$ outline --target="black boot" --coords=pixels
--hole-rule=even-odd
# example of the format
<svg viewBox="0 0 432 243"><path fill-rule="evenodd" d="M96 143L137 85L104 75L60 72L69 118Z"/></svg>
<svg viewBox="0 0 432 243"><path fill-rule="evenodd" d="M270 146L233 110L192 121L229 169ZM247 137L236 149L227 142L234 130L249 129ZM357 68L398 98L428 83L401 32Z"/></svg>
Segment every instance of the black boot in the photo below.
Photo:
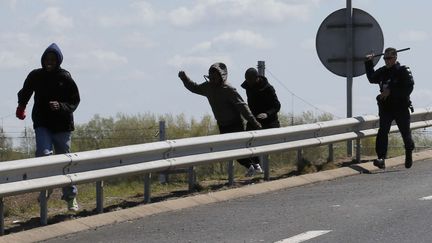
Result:
<svg viewBox="0 0 432 243"><path fill-rule="evenodd" d="M385 159L381 158L377 158L379 159L375 159L373 162L373 165L381 169L385 169Z"/></svg>
<svg viewBox="0 0 432 243"><path fill-rule="evenodd" d="M406 150L405 153L405 168L411 168L413 162L412 159L412 150Z"/></svg>

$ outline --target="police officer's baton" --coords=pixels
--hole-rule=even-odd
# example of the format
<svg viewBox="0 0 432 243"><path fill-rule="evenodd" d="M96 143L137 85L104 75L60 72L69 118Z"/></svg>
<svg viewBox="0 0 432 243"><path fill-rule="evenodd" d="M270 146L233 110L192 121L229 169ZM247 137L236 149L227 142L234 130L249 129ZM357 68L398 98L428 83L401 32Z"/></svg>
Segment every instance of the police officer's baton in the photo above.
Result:
<svg viewBox="0 0 432 243"><path fill-rule="evenodd" d="M396 50L396 52L401 52L406 51L411 49L409 48L402 48L404 49ZM372 57L378 57L384 55L384 53L380 53L382 54L376 54Z"/></svg>

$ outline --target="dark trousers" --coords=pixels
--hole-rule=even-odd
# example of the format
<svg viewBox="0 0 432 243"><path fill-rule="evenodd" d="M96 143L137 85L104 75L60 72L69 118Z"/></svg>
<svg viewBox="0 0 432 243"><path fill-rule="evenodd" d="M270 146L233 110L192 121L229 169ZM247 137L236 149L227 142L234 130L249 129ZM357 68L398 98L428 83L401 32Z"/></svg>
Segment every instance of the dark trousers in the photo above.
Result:
<svg viewBox="0 0 432 243"><path fill-rule="evenodd" d="M404 109L392 110L386 110L380 109L379 116L380 117L379 124L380 125L377 136L376 141L376 153L379 158L386 158L388 145L388 135L393 120L395 120L400 132L404 142L405 150L412 151L415 147L414 143L412 139L410 127L410 114L408 108Z"/></svg>
<svg viewBox="0 0 432 243"><path fill-rule="evenodd" d="M243 124L240 122L238 124L234 124L226 126L219 126L219 130L221 134L231 133L236 132L240 132L245 131L244 128ZM250 158L238 159L237 162L246 168L249 168L251 164L252 165L254 166L260 162L259 157L252 157Z"/></svg>

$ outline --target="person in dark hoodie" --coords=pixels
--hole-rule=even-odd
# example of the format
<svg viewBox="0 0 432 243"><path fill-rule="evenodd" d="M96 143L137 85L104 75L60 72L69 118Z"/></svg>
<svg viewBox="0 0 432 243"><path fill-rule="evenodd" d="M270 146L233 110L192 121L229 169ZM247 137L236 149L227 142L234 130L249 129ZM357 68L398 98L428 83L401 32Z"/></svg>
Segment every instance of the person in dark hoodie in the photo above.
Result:
<svg viewBox="0 0 432 243"><path fill-rule="evenodd" d="M63 56L59 47L53 42L44 52L41 58L42 68L35 69L29 73L22 88L18 93L18 106L16 110L16 117L22 120L26 118L26 114L25 110L29 100L34 92L34 103L32 113L33 126L35 130L36 144L36 157L46 156L52 154L54 149L55 154L70 153L71 137L71 133L74 129L74 124L73 113L80 102L80 95L76 84L68 71L60 67L63 60ZM78 211L78 205L76 200L77 190L76 186L69 186L62 189L63 194L62 199L66 201L70 211Z"/></svg>
<svg viewBox="0 0 432 243"><path fill-rule="evenodd" d="M277 113L280 111L281 105L276 94L275 90L272 85L270 85L266 77L258 75L258 71L254 68L248 68L245 73L245 81L240 86L246 90L248 104L253 114L260 123L263 129L274 128L280 127ZM253 126L250 126L248 122L247 130L253 130Z"/></svg>
<svg viewBox="0 0 432 243"><path fill-rule="evenodd" d="M375 71L373 61L374 55L373 53L366 56L365 66L367 77L370 83L375 84L379 84L380 90L380 94L376 97L379 111L379 128L376 140L376 149L377 158L373 163L377 168L385 169L385 161L387 153L388 141L388 135L393 120L395 120L403 139L405 150L405 167L409 169L412 165L412 152L415 146L411 136L410 123L410 116L409 109L413 110L410 99L410 95L413 90L414 82L412 74L409 68L401 65L397 60L397 53L396 49L390 47L385 50L384 55L385 66L380 68Z"/></svg>
<svg viewBox="0 0 432 243"><path fill-rule="evenodd" d="M261 125L255 118L247 105L237 91L227 83L227 66L223 63L214 63L209 69L209 75L204 77L209 80L200 84L195 83L188 77L184 71L180 71L178 75L183 82L184 86L191 92L207 97L218 125L219 130L221 134L228 133L245 131L242 117L255 129L260 129ZM247 169L246 176L253 176L256 172L263 173L259 163L255 163L256 159L251 158L239 159L238 162Z"/></svg>

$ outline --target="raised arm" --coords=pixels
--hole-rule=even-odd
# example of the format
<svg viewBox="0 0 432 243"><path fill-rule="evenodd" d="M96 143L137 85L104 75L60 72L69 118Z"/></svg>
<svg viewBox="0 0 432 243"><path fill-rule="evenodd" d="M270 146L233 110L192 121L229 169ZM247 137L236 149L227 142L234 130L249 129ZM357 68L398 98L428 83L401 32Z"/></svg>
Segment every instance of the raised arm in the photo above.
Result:
<svg viewBox="0 0 432 243"><path fill-rule="evenodd" d="M383 70L382 69L374 70L373 60L368 58L365 62L365 66L367 78L368 78L369 82L374 84L378 84L382 81L382 74Z"/></svg>
<svg viewBox="0 0 432 243"><path fill-rule="evenodd" d="M194 82L188 77L184 71L180 71L178 75L178 76L182 81L185 87L190 91L197 94L205 96L205 89L203 84L198 84Z"/></svg>

